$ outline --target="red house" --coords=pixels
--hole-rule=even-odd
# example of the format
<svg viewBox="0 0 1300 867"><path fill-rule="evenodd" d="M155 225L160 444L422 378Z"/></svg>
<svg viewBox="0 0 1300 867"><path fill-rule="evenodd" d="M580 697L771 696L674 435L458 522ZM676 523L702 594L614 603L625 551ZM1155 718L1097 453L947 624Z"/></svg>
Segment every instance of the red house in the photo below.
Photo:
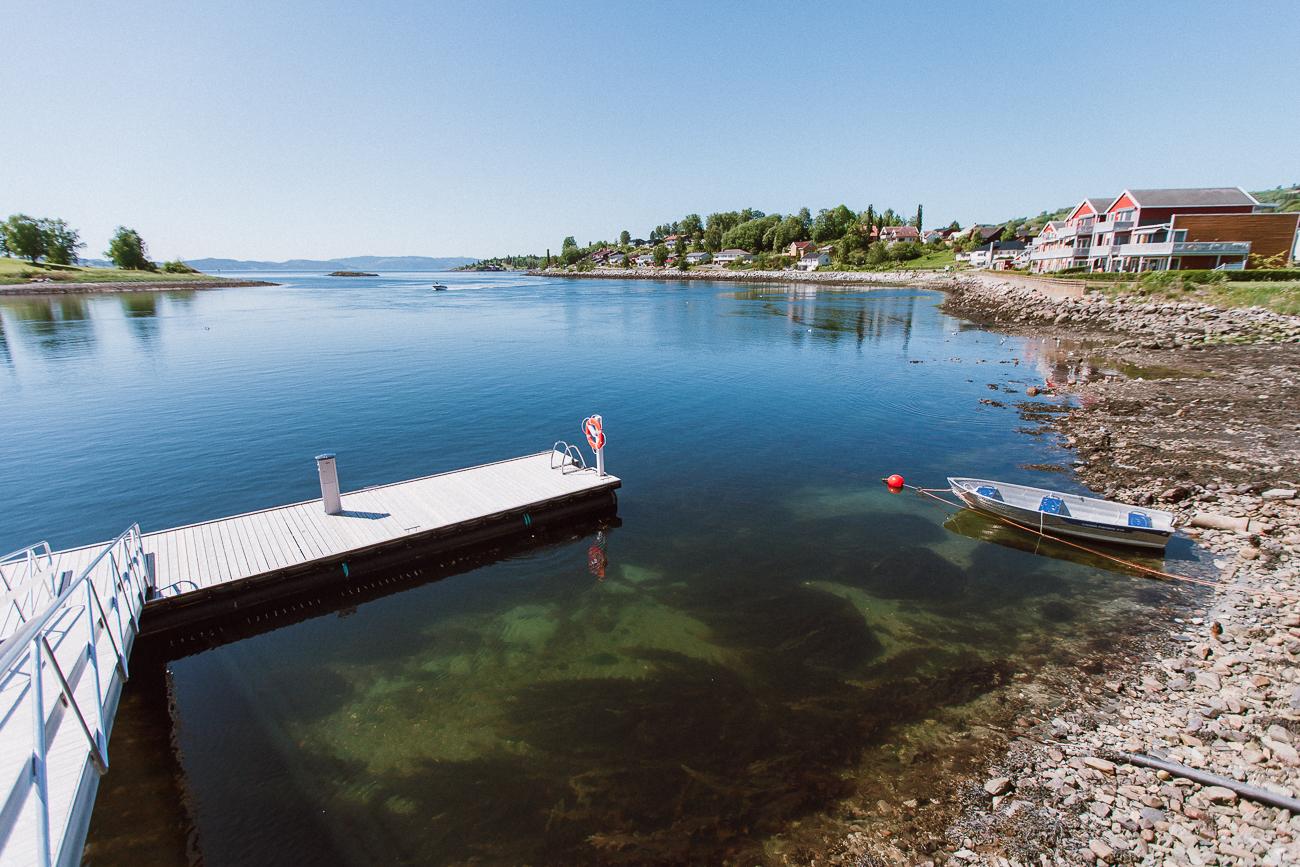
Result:
<svg viewBox="0 0 1300 867"><path fill-rule="evenodd" d="M1263 204L1239 187L1173 189L1127 189L1102 207L1099 199L1085 199L1073 209L1064 221L1049 223L1030 251L1031 270L1041 273L1082 266L1094 271L1116 271L1131 272L1201 268L1240 269L1252 266L1251 256L1289 258L1294 248L1300 214L1271 213L1272 206Z"/></svg>

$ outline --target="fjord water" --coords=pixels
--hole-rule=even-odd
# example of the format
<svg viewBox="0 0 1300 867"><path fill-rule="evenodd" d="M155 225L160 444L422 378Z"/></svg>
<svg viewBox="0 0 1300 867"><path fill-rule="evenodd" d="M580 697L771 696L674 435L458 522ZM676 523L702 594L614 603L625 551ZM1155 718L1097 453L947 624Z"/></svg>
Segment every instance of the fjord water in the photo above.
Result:
<svg viewBox="0 0 1300 867"><path fill-rule="evenodd" d="M204 863L538 863L760 860L780 850L784 836L897 767L900 733L977 703L1025 672L1072 655L1139 617L1143 586L1131 578L981 539L996 532L973 516L958 518L912 494L892 496L877 481L895 470L920 484L941 485L945 475L977 475L1075 489L1070 477L1021 468L1066 461L1053 439L1025 432L1013 406L1049 358L1042 346L974 328L939 312L940 294L912 288L864 290L635 281L555 281L504 274L390 275L368 279L272 274L279 286L212 291L0 300L1 546L8 550L45 538L58 548L110 538L134 520L150 530L318 496L312 455L336 451L345 489L438 472L578 441L582 416L604 414L609 470L623 478L618 527L525 551L495 563L169 662L171 731L139 709L160 697L127 693L118 728L130 732L101 791L90 842L97 864L182 859L140 829L164 818L132 811L141 793L113 784L154 761L185 796L183 820ZM603 581L588 568L593 544L608 557Z"/></svg>

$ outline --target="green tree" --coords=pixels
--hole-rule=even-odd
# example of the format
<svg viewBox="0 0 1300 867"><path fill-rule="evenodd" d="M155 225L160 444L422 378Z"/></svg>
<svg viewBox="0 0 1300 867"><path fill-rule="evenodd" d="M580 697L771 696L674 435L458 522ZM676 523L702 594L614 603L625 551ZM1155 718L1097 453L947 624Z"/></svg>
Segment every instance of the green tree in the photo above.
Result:
<svg viewBox="0 0 1300 867"><path fill-rule="evenodd" d="M4 235L6 251L17 257L27 259L34 264L47 253L47 238L41 221L24 214L13 214L0 227L0 234Z"/></svg>
<svg viewBox="0 0 1300 867"><path fill-rule="evenodd" d="M86 246L80 239L78 232L70 227L61 219L47 219L39 221L45 236L46 258L51 264L68 265L76 264L78 258L78 251Z"/></svg>
<svg viewBox="0 0 1300 867"><path fill-rule="evenodd" d="M562 243L562 252L572 247L577 247L577 243L574 236L567 236Z"/></svg>
<svg viewBox="0 0 1300 867"><path fill-rule="evenodd" d="M878 266L883 264L888 261L889 257L885 244L878 243L871 244L867 251L866 258L866 264L873 266Z"/></svg>
<svg viewBox="0 0 1300 867"><path fill-rule="evenodd" d="M913 225L921 232L923 229L923 206L918 203L916 214L913 221Z"/></svg>
<svg viewBox="0 0 1300 867"><path fill-rule="evenodd" d="M722 247L742 249L752 253L759 252L763 245L763 240L769 229L780 222L779 215L757 217L741 223L724 234L722 240Z"/></svg>
<svg viewBox="0 0 1300 867"><path fill-rule="evenodd" d="M796 215L791 215L783 219L772 231L772 238L771 249L775 252L781 252L793 242L806 239L806 229L801 219Z"/></svg>
<svg viewBox="0 0 1300 867"><path fill-rule="evenodd" d="M631 238L630 234L628 230L623 230L619 236L619 245L625 247L630 244Z"/></svg>
<svg viewBox="0 0 1300 867"><path fill-rule="evenodd" d="M711 252L718 252L721 248L723 232L719 225L711 225L704 231L703 244L706 251Z"/></svg>
<svg viewBox="0 0 1300 867"><path fill-rule="evenodd" d="M656 266L663 266L667 259L669 251L665 245L661 244L656 244L652 251L653 261Z"/></svg>
<svg viewBox="0 0 1300 867"><path fill-rule="evenodd" d="M811 240L818 242L833 241L843 236L851 223L856 219L856 215L843 204L831 210L824 209L819 212L813 223L811 231Z"/></svg>
<svg viewBox="0 0 1300 867"><path fill-rule="evenodd" d="M147 270L155 270L154 264L148 260L145 242L135 230L119 226L109 243L109 247L105 254L118 268L124 269Z"/></svg>
<svg viewBox="0 0 1300 867"><path fill-rule="evenodd" d="M704 224L700 215L692 213L685 216L679 223L679 232L693 237L704 231Z"/></svg>
<svg viewBox="0 0 1300 867"><path fill-rule="evenodd" d="M683 261L686 253L686 244L683 236L679 233L674 246L674 255L680 262Z"/></svg>

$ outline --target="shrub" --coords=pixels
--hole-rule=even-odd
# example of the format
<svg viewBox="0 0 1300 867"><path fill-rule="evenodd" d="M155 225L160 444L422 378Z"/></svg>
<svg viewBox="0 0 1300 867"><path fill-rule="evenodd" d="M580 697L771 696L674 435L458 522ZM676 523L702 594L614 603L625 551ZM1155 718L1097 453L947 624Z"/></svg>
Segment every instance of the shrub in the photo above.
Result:
<svg viewBox="0 0 1300 867"><path fill-rule="evenodd" d="M195 274L199 272L181 260L166 261L161 267L161 270L166 273L183 274Z"/></svg>

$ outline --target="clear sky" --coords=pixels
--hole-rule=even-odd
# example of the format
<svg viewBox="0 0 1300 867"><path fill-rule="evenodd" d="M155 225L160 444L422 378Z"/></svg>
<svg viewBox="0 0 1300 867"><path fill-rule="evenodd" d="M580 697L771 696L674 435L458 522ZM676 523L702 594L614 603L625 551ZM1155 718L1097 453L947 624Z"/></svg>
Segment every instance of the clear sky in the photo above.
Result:
<svg viewBox="0 0 1300 867"><path fill-rule="evenodd" d="M565 234L584 242L614 237L624 227L637 236L687 213L753 207L774 213L846 205L911 212L924 202L927 223L1000 221L1131 187L1233 185L1254 189L1300 180L1300 119L1296 99L1300 2L1178 2L1062 4L918 3L685 3L311 2L0 1L6 119L0 141L0 212L63 217L82 232L87 256L99 256L116 224L140 230L155 258L216 256L272 259L358 255L473 255L557 250Z"/></svg>

